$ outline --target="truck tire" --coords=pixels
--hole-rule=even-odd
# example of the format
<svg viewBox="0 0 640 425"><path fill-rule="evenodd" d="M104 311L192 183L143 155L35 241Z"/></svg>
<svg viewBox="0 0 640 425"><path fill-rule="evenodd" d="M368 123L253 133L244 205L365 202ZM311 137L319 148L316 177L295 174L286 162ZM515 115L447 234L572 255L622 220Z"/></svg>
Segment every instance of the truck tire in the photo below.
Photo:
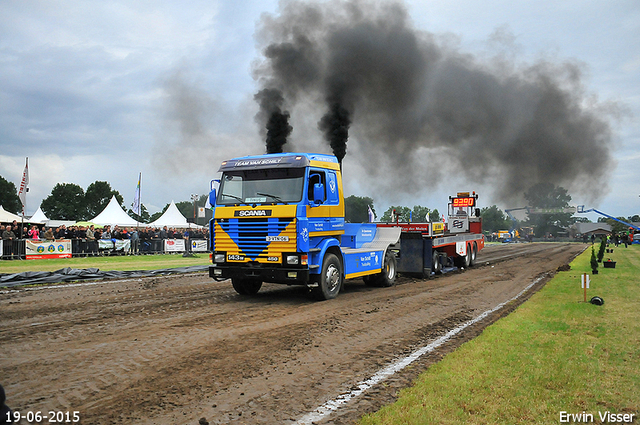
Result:
<svg viewBox="0 0 640 425"><path fill-rule="evenodd" d="M323 260L322 269L318 279L318 286L313 291L314 297L318 300L326 300L335 298L341 289L343 281L343 273L341 261L339 259L335 254L327 253Z"/></svg>
<svg viewBox="0 0 640 425"><path fill-rule="evenodd" d="M478 249L477 247L477 243L475 242L474 241L473 246L471 253L471 256L469 264L470 267L475 265L476 263Z"/></svg>
<svg viewBox="0 0 640 425"><path fill-rule="evenodd" d="M395 256L391 251L386 251L383 260L382 269L379 273L372 275L364 276L363 279L367 286L376 287L389 287L394 285L397 273L397 261Z"/></svg>
<svg viewBox="0 0 640 425"><path fill-rule="evenodd" d="M471 248L468 244L466 252L466 255L462 256L459 256L455 257L454 261L455 265L459 268L468 268L470 263L471 255Z"/></svg>
<svg viewBox="0 0 640 425"><path fill-rule="evenodd" d="M432 271L436 274L441 274L442 272L442 264L441 264L438 251L434 250L433 249L432 260Z"/></svg>
<svg viewBox="0 0 640 425"><path fill-rule="evenodd" d="M378 286L385 287L390 287L394 285L397 273L397 263L395 255L391 252L387 250L384 257L382 270L381 273L376 276L377 280Z"/></svg>
<svg viewBox="0 0 640 425"><path fill-rule="evenodd" d="M232 283L233 287L238 294L243 295L253 295L257 294L261 287L262 286L262 282L258 280L239 278L232 278Z"/></svg>

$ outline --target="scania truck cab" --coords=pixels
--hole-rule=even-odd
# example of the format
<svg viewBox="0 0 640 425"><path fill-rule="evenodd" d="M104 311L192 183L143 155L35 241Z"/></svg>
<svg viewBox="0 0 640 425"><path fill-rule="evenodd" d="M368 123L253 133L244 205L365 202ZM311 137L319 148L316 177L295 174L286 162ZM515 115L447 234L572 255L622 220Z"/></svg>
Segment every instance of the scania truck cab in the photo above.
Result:
<svg viewBox="0 0 640 425"><path fill-rule="evenodd" d="M373 223L355 224L345 223L343 187L340 166L335 156L324 154L286 153L244 157L224 161L219 170L222 174L217 189L212 188L209 201L214 208L214 215L209 224L212 250L212 263L209 269L210 276L217 280L230 279L235 290L242 295L255 295L265 282L308 286L317 299L329 299L337 296L345 279L363 277L368 284L378 286L392 286L396 275L396 258L390 247L399 241L401 230L397 228L379 228Z"/></svg>

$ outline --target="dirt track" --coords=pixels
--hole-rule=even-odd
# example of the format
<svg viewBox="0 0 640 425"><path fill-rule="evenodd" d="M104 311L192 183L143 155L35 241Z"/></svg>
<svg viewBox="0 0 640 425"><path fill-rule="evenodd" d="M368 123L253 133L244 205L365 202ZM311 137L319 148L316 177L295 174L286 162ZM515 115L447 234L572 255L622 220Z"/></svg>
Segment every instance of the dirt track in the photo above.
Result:
<svg viewBox="0 0 640 425"><path fill-rule="evenodd" d="M515 296L539 276L546 276L533 291L585 248L583 244L521 244L489 246L478 255L478 267L428 280L400 277L395 288L369 288L360 280L348 281L344 290L334 301L313 302L304 288L265 284L258 295L249 299L236 295L229 282L214 282L204 274L78 284L32 290L23 289L0 291L0 382L6 389L8 406L23 413L30 411L80 411L81 424L198 424L199 418L206 418L210 424L292 424L311 411L370 376L396 358L425 345L442 334ZM447 352L477 335L487 324L516 307L511 304L385 382L356 398L321 423L347 424L393 400L397 390L408 385L415 376Z"/></svg>

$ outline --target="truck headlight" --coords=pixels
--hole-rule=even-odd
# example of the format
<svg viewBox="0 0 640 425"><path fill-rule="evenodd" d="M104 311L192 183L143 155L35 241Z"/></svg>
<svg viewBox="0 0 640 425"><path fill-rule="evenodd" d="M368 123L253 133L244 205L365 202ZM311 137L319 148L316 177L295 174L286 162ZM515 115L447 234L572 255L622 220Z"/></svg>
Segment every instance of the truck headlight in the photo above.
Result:
<svg viewBox="0 0 640 425"><path fill-rule="evenodd" d="M286 263L289 265L298 265L299 263L299 257L296 255L287 255L286 258Z"/></svg>
<svg viewBox="0 0 640 425"><path fill-rule="evenodd" d="M226 260L226 253L224 252L215 252L214 255L214 262L217 263L224 263Z"/></svg>

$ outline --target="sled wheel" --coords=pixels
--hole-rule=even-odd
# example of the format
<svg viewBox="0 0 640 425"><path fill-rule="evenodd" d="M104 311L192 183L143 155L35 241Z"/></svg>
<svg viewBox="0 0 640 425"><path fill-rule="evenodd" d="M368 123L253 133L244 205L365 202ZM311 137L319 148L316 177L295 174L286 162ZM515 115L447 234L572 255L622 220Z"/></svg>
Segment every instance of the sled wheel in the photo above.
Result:
<svg viewBox="0 0 640 425"><path fill-rule="evenodd" d="M474 266L476 263L478 248L477 250L477 245L474 241L473 246L473 248L471 252L471 256L469 264L469 266Z"/></svg>
<svg viewBox="0 0 640 425"><path fill-rule="evenodd" d="M441 274L443 269L439 256L440 258L438 251L434 250L432 256L432 271L436 274Z"/></svg>

